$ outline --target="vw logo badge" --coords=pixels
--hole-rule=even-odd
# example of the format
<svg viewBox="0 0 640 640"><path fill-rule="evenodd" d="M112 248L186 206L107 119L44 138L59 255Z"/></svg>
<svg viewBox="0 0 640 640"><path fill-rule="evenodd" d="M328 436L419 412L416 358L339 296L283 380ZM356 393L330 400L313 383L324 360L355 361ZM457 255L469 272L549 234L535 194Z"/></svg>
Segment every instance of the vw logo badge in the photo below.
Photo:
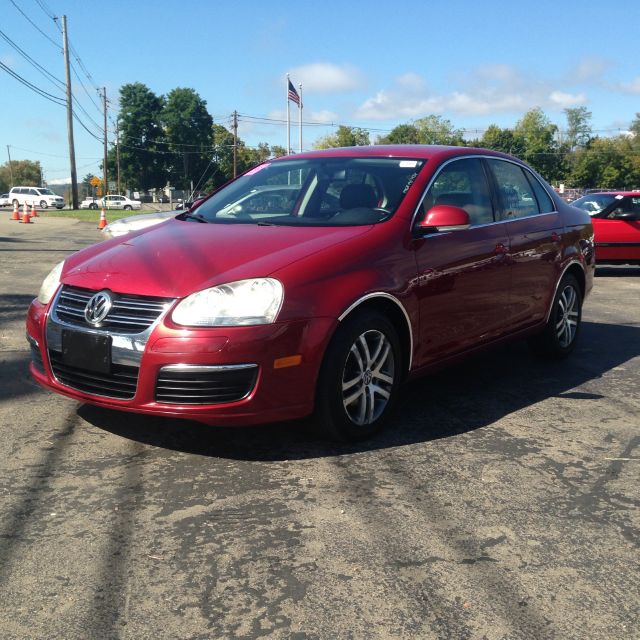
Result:
<svg viewBox="0 0 640 640"><path fill-rule="evenodd" d="M113 300L108 291L100 291L91 297L87 303L84 312L84 316L87 322L97 327L107 316L113 304Z"/></svg>

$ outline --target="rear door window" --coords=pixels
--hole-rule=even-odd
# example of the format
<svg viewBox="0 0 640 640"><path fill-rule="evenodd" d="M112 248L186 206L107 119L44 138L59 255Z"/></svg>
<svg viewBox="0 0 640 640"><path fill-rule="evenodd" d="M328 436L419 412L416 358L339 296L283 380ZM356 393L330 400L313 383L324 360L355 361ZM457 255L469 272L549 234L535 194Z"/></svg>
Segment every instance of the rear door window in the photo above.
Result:
<svg viewBox="0 0 640 640"><path fill-rule="evenodd" d="M503 219L514 219L538 215L540 211L535 193L522 168L512 162L490 159L488 163L494 176L500 201L500 214Z"/></svg>

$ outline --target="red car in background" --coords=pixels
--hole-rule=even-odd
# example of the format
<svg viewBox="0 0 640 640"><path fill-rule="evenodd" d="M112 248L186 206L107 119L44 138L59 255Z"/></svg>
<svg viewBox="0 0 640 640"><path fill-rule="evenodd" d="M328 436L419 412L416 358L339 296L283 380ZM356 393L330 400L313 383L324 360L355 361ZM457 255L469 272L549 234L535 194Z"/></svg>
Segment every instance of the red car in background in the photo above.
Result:
<svg viewBox="0 0 640 640"><path fill-rule="evenodd" d="M612 191L588 194L573 202L572 206L580 208L591 215L594 230L596 253L596 261L600 263L621 264L635 264L640 265L640 191Z"/></svg>
<svg viewBox="0 0 640 640"><path fill-rule="evenodd" d="M379 430L390 415L402 382L482 349L514 339L528 338L536 350L555 359L567 356L575 346L580 327L582 303L592 287L595 266L591 220L585 212L565 204L541 178L520 161L502 153L471 148L409 145L330 149L276 159L252 169L176 219L92 246L72 255L53 269L27 312L27 336L32 352L31 375L45 387L78 400L114 409L192 419L215 425L243 425L298 418L312 414L329 435L348 440L364 439ZM261 206L246 205L259 193Z"/></svg>

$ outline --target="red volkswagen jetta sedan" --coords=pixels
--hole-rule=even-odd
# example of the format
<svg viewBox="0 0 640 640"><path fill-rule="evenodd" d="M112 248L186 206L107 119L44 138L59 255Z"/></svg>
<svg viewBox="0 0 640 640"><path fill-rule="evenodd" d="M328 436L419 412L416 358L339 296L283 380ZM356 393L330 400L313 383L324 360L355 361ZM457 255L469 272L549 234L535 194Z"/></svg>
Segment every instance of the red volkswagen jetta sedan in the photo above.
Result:
<svg viewBox="0 0 640 640"><path fill-rule="evenodd" d="M312 413L330 434L345 439L365 438L379 429L390 413L402 381L487 346L517 338L529 338L536 349L553 357L565 357L574 347L580 326L582 302L592 287L594 267L593 234L589 214L564 204L541 178L521 162L501 153L471 148L410 145L331 149L272 160L251 170L174 220L86 248L54 267L28 311L27 334L32 350L31 374L41 385L81 401L121 410L193 419L216 425L244 425L304 417Z"/></svg>

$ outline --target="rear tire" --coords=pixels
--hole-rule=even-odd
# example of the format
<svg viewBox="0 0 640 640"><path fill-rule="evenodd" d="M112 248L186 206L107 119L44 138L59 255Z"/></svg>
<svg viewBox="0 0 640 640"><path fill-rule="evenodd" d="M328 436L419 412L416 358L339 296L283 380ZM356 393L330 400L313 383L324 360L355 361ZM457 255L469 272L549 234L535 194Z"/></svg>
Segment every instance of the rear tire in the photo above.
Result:
<svg viewBox="0 0 640 640"><path fill-rule="evenodd" d="M572 274L565 274L558 287L553 303L549 319L543 332L530 339L529 343L533 351L540 356L551 359L564 359L574 350L579 333L582 314L582 293L577 280Z"/></svg>
<svg viewBox="0 0 640 640"><path fill-rule="evenodd" d="M89 205L89 209L95 210L99 209L98 208L97 204L93 203L90 203Z"/></svg>
<svg viewBox="0 0 640 640"><path fill-rule="evenodd" d="M316 398L315 420L322 430L331 437L342 441L358 441L371 437L383 428L391 413L397 397L402 376L403 360L397 332L387 317L377 312L361 312L344 321L336 332L327 349L319 376Z"/></svg>

